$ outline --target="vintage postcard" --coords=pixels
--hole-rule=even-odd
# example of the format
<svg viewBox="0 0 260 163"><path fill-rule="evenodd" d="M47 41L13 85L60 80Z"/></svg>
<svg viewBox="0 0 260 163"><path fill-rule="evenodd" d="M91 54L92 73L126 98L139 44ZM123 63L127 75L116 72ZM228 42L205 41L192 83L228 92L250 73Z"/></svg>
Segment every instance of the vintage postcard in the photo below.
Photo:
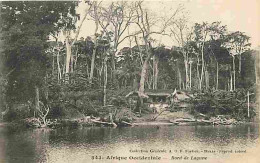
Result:
<svg viewBox="0 0 260 163"><path fill-rule="evenodd" d="M237 162L260 163L259 127L260 37L260 2L256 0L175 0L157 1L149 0L137 1L133 0L117 1L106 0L102 1L84 0L80 1L0 1L0 158L0 163L160 163L226 163Z"/></svg>

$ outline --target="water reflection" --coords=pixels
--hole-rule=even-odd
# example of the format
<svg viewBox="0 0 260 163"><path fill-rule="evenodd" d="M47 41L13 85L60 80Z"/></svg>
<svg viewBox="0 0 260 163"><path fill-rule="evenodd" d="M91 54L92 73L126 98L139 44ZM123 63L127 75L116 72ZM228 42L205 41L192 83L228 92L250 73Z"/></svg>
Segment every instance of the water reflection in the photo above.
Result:
<svg viewBox="0 0 260 163"><path fill-rule="evenodd" d="M185 149L212 149L217 150L226 149L244 149L253 147L256 143L259 135L259 125L241 125L239 126L162 126L158 128L155 126L144 126L129 128L99 128L95 127L91 128L85 128L73 129L67 128L51 130L38 129L34 130L15 131L2 127L0 129L0 143L1 147L0 154L2 162L18 163L51 162L83 162L90 161L92 155L120 155L122 156L132 154L128 152L132 149L140 149L144 150L155 149L164 149L168 150ZM144 153L137 153L136 155L141 155ZM217 157L222 157L219 153Z"/></svg>
<svg viewBox="0 0 260 163"><path fill-rule="evenodd" d="M0 155L3 156L0 160L4 162L19 163L31 163L45 161L46 159L46 155L45 155L48 144L48 140L49 132L48 130L36 129L38 130L28 130L23 132L21 131L13 131L12 129L6 128L0 128L0 133L1 133L0 137L3 142L0 147L5 150L1 151L1 152L5 152Z"/></svg>

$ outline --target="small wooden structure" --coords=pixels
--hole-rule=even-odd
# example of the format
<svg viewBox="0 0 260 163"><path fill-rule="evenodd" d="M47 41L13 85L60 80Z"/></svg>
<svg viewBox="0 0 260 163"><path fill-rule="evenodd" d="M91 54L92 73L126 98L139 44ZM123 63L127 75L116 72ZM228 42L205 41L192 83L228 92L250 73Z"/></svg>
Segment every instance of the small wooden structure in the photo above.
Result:
<svg viewBox="0 0 260 163"><path fill-rule="evenodd" d="M169 103L170 101L169 97L170 97L172 92L174 91L171 90L149 90L145 92L146 94L149 98L148 97L148 102L153 103Z"/></svg>
<svg viewBox="0 0 260 163"><path fill-rule="evenodd" d="M173 100L170 99L173 97L174 97L174 95L172 95L176 93L176 89L175 91L171 90L146 90L142 95L144 102L145 103L156 112L162 112L160 111L168 107L170 107L169 106ZM140 95L141 94L137 91L133 91L126 95L126 98L128 98L128 102L130 103L131 108L134 108L138 103L138 99Z"/></svg>
<svg viewBox="0 0 260 163"><path fill-rule="evenodd" d="M157 89L159 90L147 90L143 93L141 95L143 99L144 97L145 102L152 103L156 103L157 101L157 103L161 102L162 103L166 103L170 102L170 98L174 96L172 95L176 93L176 90L172 91L174 90L163 90ZM133 91L129 93L124 97L129 98L133 98L137 97L139 97L137 96L141 94L137 91Z"/></svg>
<svg viewBox="0 0 260 163"><path fill-rule="evenodd" d="M185 108L189 107L189 104L185 101L188 99L193 98L193 95L191 95L183 91L171 90L164 90L158 89L156 90L146 90L142 95L144 102L145 103L151 108L153 108L154 112L160 112L170 106L174 105L179 108ZM128 98L128 102L130 103L131 108L135 108L138 104L138 101L140 93L137 91L133 91L126 95L126 98Z"/></svg>

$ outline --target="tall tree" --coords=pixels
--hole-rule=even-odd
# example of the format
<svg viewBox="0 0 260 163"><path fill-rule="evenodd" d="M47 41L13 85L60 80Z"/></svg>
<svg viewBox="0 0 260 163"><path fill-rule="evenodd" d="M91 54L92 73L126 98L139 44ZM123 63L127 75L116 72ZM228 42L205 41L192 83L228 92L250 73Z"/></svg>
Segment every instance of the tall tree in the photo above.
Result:
<svg viewBox="0 0 260 163"><path fill-rule="evenodd" d="M222 37L223 33L224 32L226 27L219 24L222 22L214 22L210 24L206 22L204 22L201 24L196 23L194 27L195 38L195 42L196 46L195 51L199 54L201 58L200 63L201 61L201 69L200 73L198 70L199 87L198 85L199 90L201 90L203 86L203 82L204 82L206 87L208 87L208 73L207 64L205 61L205 57L209 57L204 55L208 55L210 53L206 53L209 44L207 43L215 39ZM198 62L197 62L199 65L199 58L198 56Z"/></svg>
<svg viewBox="0 0 260 163"><path fill-rule="evenodd" d="M62 30L65 37L66 51L66 60L65 71L66 79L65 79L67 82L69 75L70 71L73 71L73 66L72 68L73 63L72 51L72 47L75 43L76 42L80 32L81 28L93 5L92 3L88 2L87 3L87 9L86 9L83 17L78 27L75 27L75 25L78 19L79 19L79 15L77 13L76 15L75 6L77 3L76 1L74 5L70 8L68 10L67 15L64 16L62 20L61 18L60 25L62 26ZM72 30L76 30L74 38L71 38L71 34ZM93 3L95 3L94 1Z"/></svg>
<svg viewBox="0 0 260 163"><path fill-rule="evenodd" d="M44 84L44 79L46 74L47 62L46 51L48 47L48 43L49 35L57 29L57 23L61 18L63 13L68 11L69 3L59 2L2 2L1 9L1 16L2 20L1 25L3 37L3 51L6 62L5 64L8 70L13 70L13 73L8 76L8 83L7 92L9 104L13 104L13 101L22 102L29 101L27 100L34 101L31 99L35 98L35 105L36 111L39 111L39 104L42 97L40 97L41 93L37 93Z"/></svg>
<svg viewBox="0 0 260 163"><path fill-rule="evenodd" d="M148 10L144 9L143 4L142 2L136 2L136 7L135 11L137 16L135 23L139 28L141 32L142 39L144 43L145 47L145 51L146 57L143 63L141 72L141 76L139 84L139 97L141 97L141 104L144 96L145 84L145 83L147 76L149 65L149 61L150 59L153 55L152 38L152 34L160 34L158 35L165 33L167 27L168 29L170 22L177 14L180 10L182 8L177 8L169 18L163 21L162 25L159 30L157 30L153 29L154 25L159 22L156 18L152 17L150 17Z"/></svg>
<svg viewBox="0 0 260 163"><path fill-rule="evenodd" d="M189 43L192 39L192 33L191 29L189 29L188 25L188 21L186 15L183 15L180 19L174 20L172 24L171 23L170 32L171 34L169 35L173 37L176 42L177 40L178 45L180 48L180 53L183 55L185 68L185 86L187 90L189 86L190 88L191 86L191 78L189 78L189 60L190 48Z"/></svg>
<svg viewBox="0 0 260 163"><path fill-rule="evenodd" d="M239 64L238 67L238 71L240 76L242 61L241 56L245 51L249 50L249 48L251 44L249 43L248 42L250 37L239 31L235 31L237 32L232 32L227 35L226 37L226 41L224 45L224 47L226 47L229 53L232 57L232 73L230 81L232 81L232 84L230 84L231 88L230 86L231 91L236 89L236 78L237 80L236 71L236 57L238 57Z"/></svg>
<svg viewBox="0 0 260 163"><path fill-rule="evenodd" d="M134 11L132 5L134 3L130 3L122 1L123 2L113 2L107 7L106 8L102 7L102 10L99 23L100 23L101 27L107 32L111 31L114 34L113 39L113 44L112 65L113 70L117 69L116 68L115 61L115 55L118 50L118 46L130 35L123 36L130 25L134 17ZM106 27L110 25L110 29Z"/></svg>

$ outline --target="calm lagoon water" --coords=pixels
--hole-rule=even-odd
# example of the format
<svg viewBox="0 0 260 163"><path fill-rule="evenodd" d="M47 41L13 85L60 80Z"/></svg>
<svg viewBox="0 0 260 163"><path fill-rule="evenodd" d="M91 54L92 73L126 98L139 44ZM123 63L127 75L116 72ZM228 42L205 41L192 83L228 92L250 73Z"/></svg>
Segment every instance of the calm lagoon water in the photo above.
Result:
<svg viewBox="0 0 260 163"><path fill-rule="evenodd" d="M183 162L213 162L217 160L220 162L234 155L245 155L248 151L256 146L259 135L259 126L256 124L246 124L248 125L228 126L143 126L121 128L100 128L96 127L90 128L78 128L76 129L68 128L48 130L44 129L31 129L20 131L15 131L5 127L0 127L0 160L5 163L40 163L44 162L57 163L78 163L101 162Z"/></svg>

